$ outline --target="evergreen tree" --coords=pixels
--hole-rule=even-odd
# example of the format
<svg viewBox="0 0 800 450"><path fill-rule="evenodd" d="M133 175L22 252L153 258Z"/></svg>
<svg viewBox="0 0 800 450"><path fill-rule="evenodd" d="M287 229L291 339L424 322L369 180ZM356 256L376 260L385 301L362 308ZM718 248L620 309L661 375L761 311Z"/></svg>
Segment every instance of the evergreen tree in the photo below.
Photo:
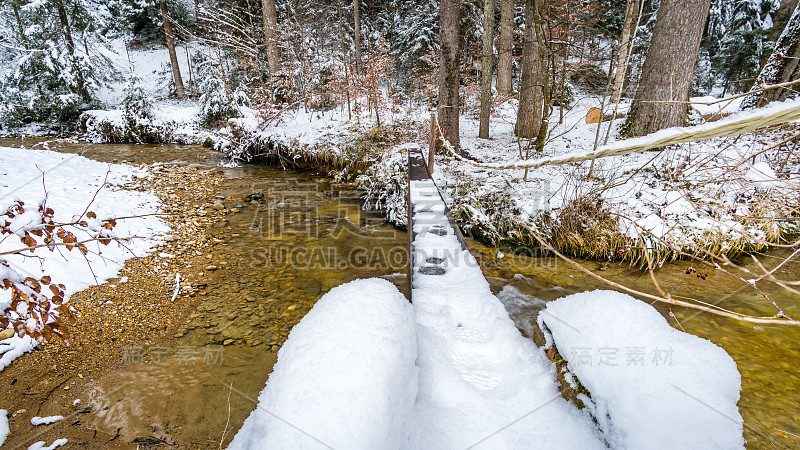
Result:
<svg viewBox="0 0 800 450"><path fill-rule="evenodd" d="M700 53L700 60L693 88L700 93L706 93L716 88L722 88L724 94L731 92L741 92L747 90L752 84L754 78L758 72L762 56L769 47L768 38L772 24L772 19L778 5L775 0L714 0L710 9L708 21Z"/></svg>
<svg viewBox="0 0 800 450"><path fill-rule="evenodd" d="M5 24L7 29L17 29L18 33L9 33L5 58L8 62L0 74L0 104L5 112L0 120L8 125L17 125L34 121L58 120L63 122L74 118L79 112L97 104L97 91L105 84L118 77L109 59L98 50L97 46L108 46L102 31L108 30L111 16L105 5L97 0L18 0L2 5L4 20L13 22Z"/></svg>

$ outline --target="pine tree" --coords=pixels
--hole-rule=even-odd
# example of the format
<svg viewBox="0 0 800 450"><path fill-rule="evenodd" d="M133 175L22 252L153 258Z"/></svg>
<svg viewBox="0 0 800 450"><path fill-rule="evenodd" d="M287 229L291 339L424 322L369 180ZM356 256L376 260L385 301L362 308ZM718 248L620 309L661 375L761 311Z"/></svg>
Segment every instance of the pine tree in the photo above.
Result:
<svg viewBox="0 0 800 450"><path fill-rule="evenodd" d="M749 88L760 67L762 56L768 47L768 36L776 6L774 0L748 0L744 1L722 0L714 0L711 6L707 27L701 47L701 59L708 59L700 63L709 65L705 80L700 72L694 83L704 91L709 91L715 87L723 87L723 94L730 92L741 92Z"/></svg>
<svg viewBox="0 0 800 450"><path fill-rule="evenodd" d="M107 42L102 33L111 21L111 16L104 4L93 0L49 0L29 1L22 0L2 5L3 19L7 21L6 28L18 30L6 37L11 45L3 48L7 51L5 57L8 62L0 75L0 103L6 112L0 120L7 124L16 124L53 119L61 121L71 120L81 111L97 104L96 93L104 85L118 77L110 60L100 52L95 50L97 46L108 46Z"/></svg>

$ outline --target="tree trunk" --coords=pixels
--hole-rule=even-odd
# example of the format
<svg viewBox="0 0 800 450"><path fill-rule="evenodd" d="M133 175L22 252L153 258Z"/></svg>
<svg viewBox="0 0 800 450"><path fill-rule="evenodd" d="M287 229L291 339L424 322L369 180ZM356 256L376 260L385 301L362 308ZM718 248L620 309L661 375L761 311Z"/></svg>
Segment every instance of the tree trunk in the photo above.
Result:
<svg viewBox="0 0 800 450"><path fill-rule="evenodd" d="M438 122L446 140L460 153L459 144L459 54L460 4L459 0L439 0L440 14L440 57L438 107Z"/></svg>
<svg viewBox="0 0 800 450"><path fill-rule="evenodd" d="M545 60L542 56L542 50L537 36L540 32L537 28L537 24L540 24L536 2L541 0L526 0L525 15L526 27L524 37L523 51L518 110L515 131L517 136L525 138L536 138L539 133L543 116L544 86L547 77Z"/></svg>
<svg viewBox="0 0 800 450"><path fill-rule="evenodd" d="M754 90L769 85L783 83L800 78L798 71L798 64L800 56L800 6L798 4L777 41L773 52L759 74L753 87ZM762 107L773 101L784 101L792 91L792 87L765 90L745 96L741 108Z"/></svg>
<svg viewBox="0 0 800 450"><path fill-rule="evenodd" d="M799 2L799 0L782 0L778 9L775 14L773 21L773 26L770 32L768 39L771 42L777 42Z"/></svg>
<svg viewBox="0 0 800 450"><path fill-rule="evenodd" d="M705 24L708 14L711 0L662 0L653 31L650 47L647 53L635 98L627 124L629 134L633 136L645 135L669 127L685 125L688 111L687 103L690 87Z"/></svg>
<svg viewBox="0 0 800 450"><path fill-rule="evenodd" d="M280 70L280 53L278 45L277 26L277 16L275 0L262 0L262 9L267 49L268 66L271 78Z"/></svg>
<svg viewBox="0 0 800 450"><path fill-rule="evenodd" d="M165 37L169 53L176 90L177 98L182 99L185 95L184 88L174 44L173 33L168 12L167 6L165 1L160 1L159 6L162 17Z"/></svg>
<svg viewBox="0 0 800 450"><path fill-rule="evenodd" d="M11 2L12 8L18 28L17 32L20 40L23 43L27 43L27 37L24 33L25 29L22 23L19 12L19 5L16 0Z"/></svg>
<svg viewBox="0 0 800 450"><path fill-rule="evenodd" d="M361 65L362 61L361 46L361 25L360 4L360 0L353 0L354 12L354 31L355 63L355 72L356 76L361 75Z"/></svg>
<svg viewBox="0 0 800 450"><path fill-rule="evenodd" d="M611 102L613 104L619 103L624 84L625 76L627 68L629 50L632 45L632 40L635 23L635 18L639 10L638 6L639 0L627 0L626 11L615 68L614 79Z"/></svg>
<svg viewBox="0 0 800 450"><path fill-rule="evenodd" d="M55 2L57 8L68 51L73 65L76 62L75 53L75 46L71 31L71 28L67 14L62 0L58 0ZM76 82L74 93L80 95L84 101L88 102L91 101L91 96L86 87L82 72L79 67L73 66Z"/></svg>
<svg viewBox="0 0 800 450"><path fill-rule="evenodd" d="M498 45L497 78L497 89L500 94L511 95L513 91L512 78L513 80L513 30L514 26L513 22L514 12L514 0L501 0L501 16L500 35Z"/></svg>
<svg viewBox="0 0 800 450"><path fill-rule="evenodd" d="M482 76L481 89L480 122L479 131L479 138L489 139L489 125L491 110L493 62L493 49L495 4L495 0L484 0L484 32L482 50L482 61L481 74Z"/></svg>

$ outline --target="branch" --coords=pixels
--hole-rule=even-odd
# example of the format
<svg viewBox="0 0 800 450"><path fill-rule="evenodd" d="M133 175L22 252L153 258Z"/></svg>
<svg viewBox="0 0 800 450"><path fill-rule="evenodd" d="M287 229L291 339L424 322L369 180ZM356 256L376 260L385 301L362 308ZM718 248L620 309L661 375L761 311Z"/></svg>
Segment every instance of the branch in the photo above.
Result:
<svg viewBox="0 0 800 450"><path fill-rule="evenodd" d="M765 127L800 120L800 100L794 100L755 110L741 113L715 122L692 127L678 127L662 130L646 136L618 141L612 144L599 147L592 151L569 153L559 157L546 157L530 160L520 160L508 163L479 163L460 156L451 146L444 146L457 160L482 168L499 170L518 169L532 169L548 165L558 165L595 159L643 152L670 145L700 141L718 137L730 137Z"/></svg>
<svg viewBox="0 0 800 450"><path fill-rule="evenodd" d="M800 321L788 319L781 315L770 317L753 316L691 303L667 297L659 296L636 290L626 286L607 279L587 269L575 261L563 255L550 245L527 225L520 222L521 226L528 230L531 235L537 240L542 247L552 252L558 257L584 273L612 287L629 293L633 295L668 304L678 306L694 309L737 320L754 323L765 324L791 325L800 326Z"/></svg>

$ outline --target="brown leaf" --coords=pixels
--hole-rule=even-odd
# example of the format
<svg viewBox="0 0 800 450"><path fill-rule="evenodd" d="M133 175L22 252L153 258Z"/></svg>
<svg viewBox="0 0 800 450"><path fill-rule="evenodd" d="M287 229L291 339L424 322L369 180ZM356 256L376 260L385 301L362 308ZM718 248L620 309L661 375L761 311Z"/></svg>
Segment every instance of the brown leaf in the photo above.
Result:
<svg viewBox="0 0 800 450"><path fill-rule="evenodd" d="M39 280L45 285L46 285L50 284L51 280L51 278L49 275L45 275Z"/></svg>
<svg viewBox="0 0 800 450"><path fill-rule="evenodd" d="M95 213L93 211L89 211L88 213L87 211L86 217L93 219L95 219L97 217Z"/></svg>
<svg viewBox="0 0 800 450"><path fill-rule="evenodd" d="M36 240L27 233L26 233L24 237L20 239L27 247L32 248L36 246L37 244Z"/></svg>

